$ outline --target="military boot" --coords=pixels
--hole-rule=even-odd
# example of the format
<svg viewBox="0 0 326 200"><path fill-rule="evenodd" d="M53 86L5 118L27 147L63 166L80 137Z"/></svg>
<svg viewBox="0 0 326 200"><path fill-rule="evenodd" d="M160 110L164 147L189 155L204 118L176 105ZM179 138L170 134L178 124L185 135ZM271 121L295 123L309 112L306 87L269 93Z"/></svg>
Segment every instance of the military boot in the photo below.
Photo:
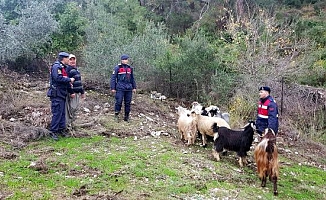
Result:
<svg viewBox="0 0 326 200"><path fill-rule="evenodd" d="M52 139L56 141L60 140L59 139L57 133L53 132L49 132L51 133L49 134Z"/></svg>
<svg viewBox="0 0 326 200"><path fill-rule="evenodd" d="M127 122L129 122L129 113L125 113L124 119L123 120Z"/></svg>
<svg viewBox="0 0 326 200"><path fill-rule="evenodd" d="M69 129L60 129L59 132L59 134L63 137L70 137Z"/></svg>
<svg viewBox="0 0 326 200"><path fill-rule="evenodd" d="M114 118L116 122L119 122L119 112L115 112Z"/></svg>

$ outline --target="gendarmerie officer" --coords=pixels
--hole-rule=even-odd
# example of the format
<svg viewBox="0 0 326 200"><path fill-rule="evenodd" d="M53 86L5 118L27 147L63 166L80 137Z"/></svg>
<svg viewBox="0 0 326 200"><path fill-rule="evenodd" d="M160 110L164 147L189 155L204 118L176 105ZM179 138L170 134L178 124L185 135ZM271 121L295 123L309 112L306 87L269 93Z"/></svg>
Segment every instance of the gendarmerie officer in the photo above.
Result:
<svg viewBox="0 0 326 200"><path fill-rule="evenodd" d="M47 96L50 97L51 102L51 106L52 118L50 128L50 135L54 140L58 140L58 135L61 134L64 136L66 127L65 116L65 106L66 98L68 93L68 89L72 90L71 89L71 85L75 79L67 77L66 68L67 63L68 65L69 59L69 54L65 52L60 52L58 55L58 59L54 63L51 68L50 77L50 87L47 93Z"/></svg>
<svg viewBox="0 0 326 200"><path fill-rule="evenodd" d="M125 54L124 54L120 57L121 61L122 62L115 66L112 74L110 83L111 91L116 94L115 95L116 102L115 103L115 118L118 122L119 120L119 114L121 110L123 99L125 106L125 110L124 121L129 121L129 117L132 97L132 93L137 91L136 90L136 85L133 72L133 68L128 64L129 62L129 56Z"/></svg>
<svg viewBox="0 0 326 200"><path fill-rule="evenodd" d="M278 132L279 123L278 118L278 107L274 99L270 95L271 90L269 86L264 86L259 88L259 94L260 98L258 104L257 114L256 125L257 131L261 136L264 132L266 128L271 128L274 132L276 135Z"/></svg>

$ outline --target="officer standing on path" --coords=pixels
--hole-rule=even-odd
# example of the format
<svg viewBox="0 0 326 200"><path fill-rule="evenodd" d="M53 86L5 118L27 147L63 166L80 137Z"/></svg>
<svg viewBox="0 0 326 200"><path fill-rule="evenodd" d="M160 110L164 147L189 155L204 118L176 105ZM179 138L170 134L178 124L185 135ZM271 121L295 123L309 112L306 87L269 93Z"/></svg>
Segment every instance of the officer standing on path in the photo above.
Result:
<svg viewBox="0 0 326 200"><path fill-rule="evenodd" d="M124 53L121 57L121 63L115 66L112 74L110 84L112 94L113 93L115 93L115 100L116 98L115 107L115 117L116 121L119 121L119 114L121 110L123 100L124 100L125 108L125 114L123 120L128 122L129 121L129 117L132 97L132 93L137 91L136 90L136 85L133 72L133 68L132 67L128 65L129 61L129 56L125 54Z"/></svg>
<svg viewBox="0 0 326 200"><path fill-rule="evenodd" d="M69 61L69 54L65 52L60 52L58 55L58 60L53 64L51 68L50 81L50 87L47 93L47 96L50 97L51 102L51 106L52 118L50 128L50 135L54 140L58 140L58 135L60 134L64 135L66 127L65 114L65 104L68 91L75 79L73 78L68 78L65 69Z"/></svg>
<svg viewBox="0 0 326 200"><path fill-rule="evenodd" d="M260 98L258 103L257 116L256 123L257 131L261 137L264 132L266 128L271 128L274 132L276 135L278 132L279 123L278 118L278 107L275 101L270 95L271 90L268 86L264 86L259 88L259 94Z"/></svg>

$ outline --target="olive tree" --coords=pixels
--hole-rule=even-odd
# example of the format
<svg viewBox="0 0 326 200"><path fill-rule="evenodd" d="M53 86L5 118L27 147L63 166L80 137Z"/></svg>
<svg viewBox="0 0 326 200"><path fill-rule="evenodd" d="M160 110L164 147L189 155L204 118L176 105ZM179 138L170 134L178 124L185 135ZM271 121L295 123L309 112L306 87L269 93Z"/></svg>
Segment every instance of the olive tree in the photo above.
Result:
<svg viewBox="0 0 326 200"><path fill-rule="evenodd" d="M47 8L46 4L42 2L34 1L28 1L25 5L20 5L21 9L15 11L17 14L16 18L6 18L0 13L0 32L1 38L0 49L1 53L0 61L4 62L7 60L14 60L19 57L24 56L31 57L35 57L43 44L48 42L52 33L57 29L57 22L53 18L51 12ZM1 13L8 13L8 10L1 10Z"/></svg>

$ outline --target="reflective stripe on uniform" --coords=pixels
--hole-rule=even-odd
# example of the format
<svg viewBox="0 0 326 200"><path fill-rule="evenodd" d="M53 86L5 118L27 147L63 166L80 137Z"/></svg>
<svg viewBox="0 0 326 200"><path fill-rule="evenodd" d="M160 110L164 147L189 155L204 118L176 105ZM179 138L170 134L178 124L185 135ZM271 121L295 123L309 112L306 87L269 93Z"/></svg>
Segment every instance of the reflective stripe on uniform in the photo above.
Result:
<svg viewBox="0 0 326 200"><path fill-rule="evenodd" d="M258 114L258 117L266 119L268 119L268 116L262 115L263 114Z"/></svg>
<svg viewBox="0 0 326 200"><path fill-rule="evenodd" d="M261 118L268 119L268 116L266 116L261 114L256 115ZM278 114L276 116L278 119Z"/></svg>

